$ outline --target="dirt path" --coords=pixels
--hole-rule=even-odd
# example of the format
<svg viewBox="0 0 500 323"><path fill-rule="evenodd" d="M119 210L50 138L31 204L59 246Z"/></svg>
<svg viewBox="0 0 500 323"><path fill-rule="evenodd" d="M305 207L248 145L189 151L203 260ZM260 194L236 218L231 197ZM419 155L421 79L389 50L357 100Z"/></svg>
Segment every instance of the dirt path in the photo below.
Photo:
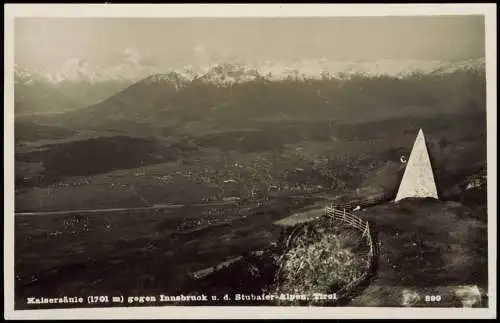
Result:
<svg viewBox="0 0 500 323"><path fill-rule="evenodd" d="M224 206L237 205L237 202L232 201L222 202L216 202L181 204L165 204L149 206L145 207L125 208L90 209L70 210L53 211L31 212L19 212L14 215L19 216L30 216L53 215L71 215L75 214L79 215L88 214L116 213L121 212L129 212L152 211L159 210L176 209L189 206L190 207L217 207Z"/></svg>

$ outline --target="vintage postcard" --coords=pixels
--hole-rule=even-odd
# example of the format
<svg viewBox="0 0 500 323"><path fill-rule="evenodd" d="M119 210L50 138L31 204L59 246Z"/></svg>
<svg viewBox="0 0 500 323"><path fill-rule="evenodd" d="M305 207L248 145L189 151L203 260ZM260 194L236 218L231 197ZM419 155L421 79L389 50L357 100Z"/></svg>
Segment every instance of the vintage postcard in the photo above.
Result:
<svg viewBox="0 0 500 323"><path fill-rule="evenodd" d="M5 6L4 133L4 273L6 319L123 318L495 318L496 307L496 6L492 4L362 5L319 4L221 5L9 4Z"/></svg>

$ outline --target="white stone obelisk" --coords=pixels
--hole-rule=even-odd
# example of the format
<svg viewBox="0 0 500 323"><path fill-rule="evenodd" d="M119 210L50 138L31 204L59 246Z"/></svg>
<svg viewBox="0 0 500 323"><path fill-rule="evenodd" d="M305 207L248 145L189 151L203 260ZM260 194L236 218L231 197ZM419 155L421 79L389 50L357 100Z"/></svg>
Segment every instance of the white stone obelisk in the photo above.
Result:
<svg viewBox="0 0 500 323"><path fill-rule="evenodd" d="M402 199L411 197L418 198L423 198L428 197L438 199L438 195L432 168L424 136L422 129L420 129L412 149L410 156L406 165L405 171L398 191L394 202L396 202Z"/></svg>

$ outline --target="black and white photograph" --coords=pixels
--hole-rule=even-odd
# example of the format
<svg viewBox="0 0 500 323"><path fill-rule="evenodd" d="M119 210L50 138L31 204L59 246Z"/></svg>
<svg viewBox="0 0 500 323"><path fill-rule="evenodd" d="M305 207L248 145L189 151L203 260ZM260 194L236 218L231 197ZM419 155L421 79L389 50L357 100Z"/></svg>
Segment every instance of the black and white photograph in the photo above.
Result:
<svg viewBox="0 0 500 323"><path fill-rule="evenodd" d="M99 310L126 311L173 311L184 307L184 313L242 308L246 311L320 310L334 318L337 310L361 314L370 309L390 310L415 309L426 315L442 309L456 310L460 317L494 317L496 310L496 273L491 271L496 264L496 49L491 49L495 5L467 11L468 5L434 14L359 14L354 4L349 14L335 14L336 5L318 5L317 15L280 15L278 9L294 5L270 5L276 14L265 15L267 5L233 5L242 16L217 14L173 16L174 7L147 4L149 16L124 5L103 5L85 15L85 5L65 16L50 10L65 5L17 5L17 13L32 6L46 7L35 14L11 14L6 22L6 46L4 116L5 138L5 180L4 251L12 256L5 259L5 298L12 318L62 310L96 314ZM185 5L184 13L210 7L218 5ZM255 15L243 14L254 6Z"/></svg>

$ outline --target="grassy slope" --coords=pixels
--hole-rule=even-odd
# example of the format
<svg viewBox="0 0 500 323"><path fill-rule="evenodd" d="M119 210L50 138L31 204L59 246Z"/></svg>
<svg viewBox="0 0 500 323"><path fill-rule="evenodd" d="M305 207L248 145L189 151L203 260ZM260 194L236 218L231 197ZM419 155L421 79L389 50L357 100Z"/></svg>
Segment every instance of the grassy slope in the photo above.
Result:
<svg viewBox="0 0 500 323"><path fill-rule="evenodd" d="M382 306L401 305L404 291L417 291L422 298L413 306L462 306L454 294L454 288L467 285L477 285L485 295L487 288L487 226L485 222L477 219L482 217L473 214L483 211L452 202L422 201L408 199L394 205L389 204L370 208L358 214L375 225L380 245L380 257L377 275L370 286L358 297L354 299L352 306ZM443 300L434 304L425 302L424 295L441 295Z"/></svg>

